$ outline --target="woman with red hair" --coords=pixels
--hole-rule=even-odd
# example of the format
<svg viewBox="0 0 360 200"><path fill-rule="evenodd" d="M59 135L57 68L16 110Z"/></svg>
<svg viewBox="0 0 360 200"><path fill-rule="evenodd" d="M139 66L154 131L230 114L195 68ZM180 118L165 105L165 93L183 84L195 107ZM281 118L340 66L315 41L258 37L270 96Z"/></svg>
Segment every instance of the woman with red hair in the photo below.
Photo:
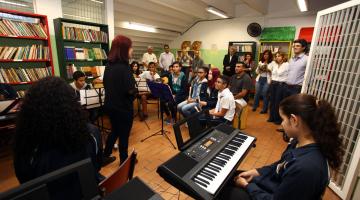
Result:
<svg viewBox="0 0 360 200"><path fill-rule="evenodd" d="M105 100L105 104L104 106L105 110L109 116L112 129L111 133L109 134L104 152L104 157L110 157L115 142L119 138L119 143L120 165L128 156L128 144L129 136L133 121L133 102L136 93L135 82L129 62L132 55L132 41L128 38L121 35L117 35L112 42L112 43L108 58L108 65L105 70L104 76Z"/></svg>

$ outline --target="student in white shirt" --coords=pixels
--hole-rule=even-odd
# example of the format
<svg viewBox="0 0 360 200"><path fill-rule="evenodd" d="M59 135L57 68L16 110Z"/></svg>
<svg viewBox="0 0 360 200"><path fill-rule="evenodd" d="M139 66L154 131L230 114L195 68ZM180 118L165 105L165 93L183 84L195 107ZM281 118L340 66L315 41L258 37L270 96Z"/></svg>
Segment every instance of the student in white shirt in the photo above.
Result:
<svg viewBox="0 0 360 200"><path fill-rule="evenodd" d="M175 59L174 54L170 52L170 50L169 45L165 44L164 47L165 52L161 53L159 59L159 65L162 70L167 71L169 70L169 66L174 62L175 62Z"/></svg>
<svg viewBox="0 0 360 200"><path fill-rule="evenodd" d="M264 114L267 113L268 107L268 89L271 82L271 70L268 65L272 62L273 56L271 51L266 49L263 53L262 57L256 70L256 72L258 75L256 79L255 92L254 102L252 111L256 111L256 110L259 105L259 101L261 95L263 99L263 107L260 113L260 114Z"/></svg>
<svg viewBox="0 0 360 200"><path fill-rule="evenodd" d="M143 66L145 69L146 70L148 66L149 63L152 62L157 63L158 61L156 56L153 52L153 48L152 46L148 46L147 51L147 52L143 54L142 60Z"/></svg>
<svg viewBox="0 0 360 200"><path fill-rule="evenodd" d="M284 91L282 88L287 80L289 63L287 62L286 61L285 55L283 53L277 52L275 55L275 60L270 63L268 67L272 69L272 74L271 78L272 78L270 86L270 115L268 120L266 121L270 122L274 122L276 124L280 125L282 120L279 114L279 105L282 100L284 97L283 91Z"/></svg>
<svg viewBox="0 0 360 200"><path fill-rule="evenodd" d="M229 78L226 76L220 75L217 79L215 83L215 87L218 91L218 98L216 106L214 109L209 110L210 120L211 125L216 125L222 123L231 124L234 117L236 105L235 106L235 101L233 95L229 89L228 87L229 85Z"/></svg>
<svg viewBox="0 0 360 200"><path fill-rule="evenodd" d="M139 75L140 78L145 79L151 81L156 81L160 79L159 73L158 75L156 72L155 63L153 62L149 62L148 69L148 71L144 71L143 73ZM141 95L142 109L144 117L145 118L149 117L148 116L147 111L147 96L150 94L148 93L142 93Z"/></svg>

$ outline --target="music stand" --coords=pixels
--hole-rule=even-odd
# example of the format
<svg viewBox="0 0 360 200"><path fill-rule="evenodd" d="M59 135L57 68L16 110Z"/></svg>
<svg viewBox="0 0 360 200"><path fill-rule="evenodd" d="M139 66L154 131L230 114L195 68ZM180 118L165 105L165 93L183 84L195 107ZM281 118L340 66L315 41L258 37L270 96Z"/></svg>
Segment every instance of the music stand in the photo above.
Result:
<svg viewBox="0 0 360 200"><path fill-rule="evenodd" d="M160 83L153 82L151 81L147 81L148 86L151 92L154 97L159 98L161 103L170 102L174 102L174 99L171 91L168 85ZM161 120L161 130L160 130L145 138L140 141L142 142L154 136L161 135L165 137L176 150L176 148L174 144L173 144L167 134L171 132L164 130L163 113L163 106L160 106Z"/></svg>

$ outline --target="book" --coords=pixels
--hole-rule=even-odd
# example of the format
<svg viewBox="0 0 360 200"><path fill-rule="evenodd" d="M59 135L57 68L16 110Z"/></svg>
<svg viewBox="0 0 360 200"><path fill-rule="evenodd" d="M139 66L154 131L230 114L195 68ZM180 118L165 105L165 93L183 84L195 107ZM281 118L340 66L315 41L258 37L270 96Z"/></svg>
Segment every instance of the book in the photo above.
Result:
<svg viewBox="0 0 360 200"><path fill-rule="evenodd" d="M88 42L97 42L108 43L108 34L102 31L92 30L94 29L88 29L73 27L68 26L63 24L62 27L62 31L63 39L74 40Z"/></svg>
<svg viewBox="0 0 360 200"><path fill-rule="evenodd" d="M94 48L90 49L84 48L79 48L67 46L65 46L65 54L66 60L103 60L107 59L107 56L105 50L100 48Z"/></svg>
<svg viewBox="0 0 360 200"><path fill-rule="evenodd" d="M22 47L24 46L18 47L7 47L9 46L0 47L0 59L9 60L16 60L14 61L26 59L27 60L33 60L42 59L49 60L50 58L49 49L47 46L39 45L30 45L32 46L28 46Z"/></svg>
<svg viewBox="0 0 360 200"><path fill-rule="evenodd" d="M46 39L48 37L47 36L44 25L40 23L33 23L20 21L5 19L0 19L0 35L13 36L23 36L34 37L38 37Z"/></svg>
<svg viewBox="0 0 360 200"><path fill-rule="evenodd" d="M45 77L50 76L51 76L51 67L31 68L12 67L14 68L0 68L0 80L4 83L13 83L13 84L25 82L33 82Z"/></svg>

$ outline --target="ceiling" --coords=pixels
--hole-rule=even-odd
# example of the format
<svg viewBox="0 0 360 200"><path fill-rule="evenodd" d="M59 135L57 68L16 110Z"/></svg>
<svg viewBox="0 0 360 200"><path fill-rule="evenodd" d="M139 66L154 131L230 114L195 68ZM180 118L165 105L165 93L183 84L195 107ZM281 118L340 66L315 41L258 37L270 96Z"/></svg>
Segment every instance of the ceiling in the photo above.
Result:
<svg viewBox="0 0 360 200"><path fill-rule="evenodd" d="M217 19L215 15L208 13L205 9L210 5L224 11L229 17L250 17L254 16L275 17L290 17L306 15L314 15L318 11L340 3L345 2L345 0L308 0L309 11L301 13L297 6L296 0L114 0L115 34L120 34L125 35L131 38L133 42L135 58L139 58L146 50L146 47L150 45L160 52L164 44L168 44L178 36L183 33L198 21L202 20ZM123 22L127 21L150 25L155 27L159 30L155 33L132 30L124 28ZM173 49L178 47L169 47Z"/></svg>

